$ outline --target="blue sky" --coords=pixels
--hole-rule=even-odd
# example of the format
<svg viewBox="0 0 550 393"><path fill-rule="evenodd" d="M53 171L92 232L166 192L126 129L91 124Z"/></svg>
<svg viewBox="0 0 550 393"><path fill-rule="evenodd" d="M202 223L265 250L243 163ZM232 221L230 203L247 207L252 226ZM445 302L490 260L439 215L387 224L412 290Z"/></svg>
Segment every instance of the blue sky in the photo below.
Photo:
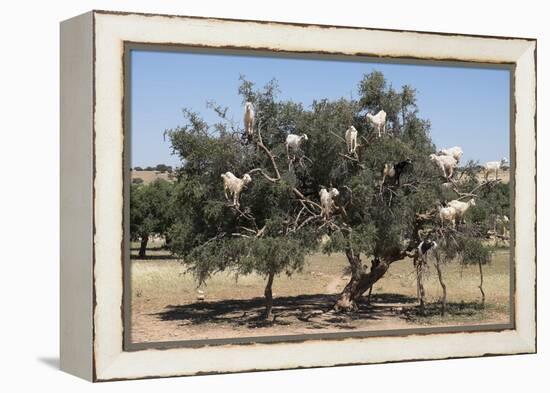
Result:
<svg viewBox="0 0 550 393"><path fill-rule="evenodd" d="M376 63L349 61L320 60L251 56L133 50L131 54L132 79L131 83L132 161L131 166L153 166L160 163L176 166L180 165L179 159L171 154L168 140L163 140L163 131L185 123L181 109L185 107L199 112L206 121L211 122L217 118L206 106L206 100L212 100L229 108L229 112L238 122L242 117L241 97L237 95L240 73L260 87L274 77L280 82L281 98L302 102L307 108L314 99L325 98L358 97L357 86L363 74L376 70L383 72L387 80L397 89L406 83L416 88L420 117L432 121L431 136L438 148L460 145L464 151L464 161L471 159L483 162L509 156L509 71L500 69Z"/></svg>

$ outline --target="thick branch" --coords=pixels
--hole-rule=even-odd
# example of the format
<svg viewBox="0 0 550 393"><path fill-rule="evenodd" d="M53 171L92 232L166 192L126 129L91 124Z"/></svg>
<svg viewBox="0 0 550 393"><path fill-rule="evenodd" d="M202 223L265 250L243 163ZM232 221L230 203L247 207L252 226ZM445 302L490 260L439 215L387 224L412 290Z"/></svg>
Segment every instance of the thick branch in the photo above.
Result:
<svg viewBox="0 0 550 393"><path fill-rule="evenodd" d="M268 180L274 182L278 180L280 180L281 176L277 165L274 157L270 150L263 144L263 140L261 134L261 121L258 126L258 138L256 142L257 146L259 146L266 154L269 158L271 162L274 171L276 175L275 178L269 178L265 173L261 172Z"/></svg>
<svg viewBox="0 0 550 393"><path fill-rule="evenodd" d="M274 178L270 176L261 168L255 168L247 172L250 176L250 174L259 173L267 180L273 183L278 182L276 181L280 180L280 176L276 178Z"/></svg>

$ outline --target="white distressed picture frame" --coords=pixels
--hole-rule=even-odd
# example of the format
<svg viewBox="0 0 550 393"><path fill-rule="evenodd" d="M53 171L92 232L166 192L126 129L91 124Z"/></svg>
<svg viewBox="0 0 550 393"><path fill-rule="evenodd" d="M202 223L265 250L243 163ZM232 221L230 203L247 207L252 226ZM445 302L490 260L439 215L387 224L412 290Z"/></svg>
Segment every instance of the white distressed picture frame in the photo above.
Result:
<svg viewBox="0 0 550 393"><path fill-rule="evenodd" d="M61 23L61 354L61 369L89 380L97 381L311 367L526 353L536 352L536 40L382 30L362 28L291 24L160 15L129 14L94 11ZM262 50L303 54L327 54L383 58L510 64L514 66L513 80L514 120L511 145L514 152L515 205L514 257L515 265L514 328L500 331L481 331L408 335L243 345L238 344L162 349L124 350L123 289L124 281L123 201L124 173L124 43L158 44L191 47L232 48L246 50Z"/></svg>

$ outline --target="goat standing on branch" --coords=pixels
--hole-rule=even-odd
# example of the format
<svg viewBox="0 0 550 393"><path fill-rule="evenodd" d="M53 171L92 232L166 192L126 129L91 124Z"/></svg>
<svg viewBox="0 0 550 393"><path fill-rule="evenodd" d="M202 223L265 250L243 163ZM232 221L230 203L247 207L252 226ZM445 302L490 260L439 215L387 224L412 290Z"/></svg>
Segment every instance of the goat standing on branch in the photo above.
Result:
<svg viewBox="0 0 550 393"><path fill-rule="evenodd" d="M457 213L456 209L450 206L448 207L441 207L439 210L439 216L442 223L443 224L446 222L450 222L453 226L453 228L456 224L456 219Z"/></svg>
<svg viewBox="0 0 550 393"><path fill-rule="evenodd" d="M321 216L328 220L332 212L335 205L333 198L337 197L339 195L339 191L335 188L331 188L328 192L326 188L322 188L319 193L321 206L322 210L321 211Z"/></svg>
<svg viewBox="0 0 550 393"><path fill-rule="evenodd" d="M492 161L488 162L484 165L485 173L485 179L487 182L490 173L494 171L495 175L495 180L498 180L498 173L499 169L508 163L508 161L506 158L502 158L501 161Z"/></svg>
<svg viewBox="0 0 550 393"><path fill-rule="evenodd" d="M403 172L408 166L412 166L412 161L409 157L405 160L394 164L390 163L384 164L383 177L381 187L384 183L386 178L390 178L393 179L395 184L399 187L400 181L400 177Z"/></svg>
<svg viewBox="0 0 550 393"><path fill-rule="evenodd" d="M345 139L348 151L351 155L356 153L357 143L357 133L358 133L354 126L351 126L346 130L345 135Z"/></svg>
<svg viewBox="0 0 550 393"><path fill-rule="evenodd" d="M510 235L509 231L510 219L505 215L495 215L493 223L493 230L488 233L494 237L495 241L495 245L497 245L499 238L503 240L509 240Z"/></svg>
<svg viewBox="0 0 550 393"><path fill-rule="evenodd" d="M458 162L456 163L460 162L460 160L463 154L461 147L457 146L456 146L445 149L442 149L438 151L438 155L441 156L448 156L453 158Z"/></svg>
<svg viewBox="0 0 550 393"><path fill-rule="evenodd" d="M454 200L450 201L447 205L455 209L456 211L456 218L465 223L464 216L466 212L471 206L475 206L475 199L473 198L467 202L463 202L458 200Z"/></svg>
<svg viewBox="0 0 550 393"><path fill-rule="evenodd" d="M289 134L286 139L285 144L288 159L290 160L290 151L291 149L294 154L292 159L294 160L295 159L295 155L298 150L303 142L308 140L308 138L306 134L298 135L293 134Z"/></svg>
<svg viewBox="0 0 550 393"><path fill-rule="evenodd" d="M450 179L452 178L454 170L457 166L457 161L452 157L445 155L439 156L435 154L430 154L430 160L436 164L442 171L445 178Z"/></svg>
<svg viewBox="0 0 550 393"><path fill-rule="evenodd" d="M373 115L369 113L366 114L367 119L369 119L374 125L378 133L378 136L380 139L381 135L381 130L384 134L386 131L386 113L384 110L380 110L376 115Z"/></svg>
<svg viewBox="0 0 550 393"><path fill-rule="evenodd" d="M254 133L254 128L253 130L255 119L255 114L253 105L249 102L246 102L245 106L244 121L244 128L246 136L249 141L251 141Z"/></svg>
<svg viewBox="0 0 550 393"><path fill-rule="evenodd" d="M419 256L424 263L426 263L426 258L428 251L437 249L437 243L434 241L429 240L431 239L427 239L422 241L421 241L418 247L417 246Z"/></svg>
<svg viewBox="0 0 550 393"><path fill-rule="evenodd" d="M433 253L438 246L436 242L429 239L424 239L426 240L421 241L417 248L417 254L414 258L414 263L416 272L417 286L417 295L419 303L420 309L420 313L424 315L425 309L425 298L424 277L427 267L428 256L428 252L432 251Z"/></svg>
<svg viewBox="0 0 550 393"><path fill-rule="evenodd" d="M225 198L229 201L228 192L232 195L233 199L233 204L236 208L240 208L239 198L242 191L252 180L249 174L245 174L242 179L236 177L233 173L228 171L220 176L223 178L224 184L224 190Z"/></svg>

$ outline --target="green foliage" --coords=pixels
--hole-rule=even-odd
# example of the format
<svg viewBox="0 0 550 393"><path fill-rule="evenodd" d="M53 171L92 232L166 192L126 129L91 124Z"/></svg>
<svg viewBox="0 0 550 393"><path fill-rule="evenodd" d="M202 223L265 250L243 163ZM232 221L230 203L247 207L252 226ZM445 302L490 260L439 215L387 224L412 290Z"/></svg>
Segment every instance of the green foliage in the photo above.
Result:
<svg viewBox="0 0 550 393"><path fill-rule="evenodd" d="M466 215L468 223L460 223L456 228L442 227L436 235L444 261L450 261L456 258L460 263L469 264L489 264L494 249L486 244L487 234L494 229L495 222L498 218L510 214L510 185L497 182L488 182L480 181L478 176L479 166L477 162L469 161L461 170L460 181L455 183L456 191L445 190L443 194L444 201L457 199L456 190L464 195L461 200L466 201L474 197L476 204L468 209ZM475 189L475 196L468 194Z"/></svg>
<svg viewBox="0 0 550 393"><path fill-rule="evenodd" d="M316 100L307 108L300 103L278 99L279 87L275 79L260 88L241 75L238 93L244 102L252 102L256 110L255 139L250 144L243 136L242 126L229 119L226 108L211 102L207 105L220 118L215 124L208 124L195 112L184 108L185 125L165 131L174 152L183 164L178 168L173 200L174 222L169 233L171 251L179 255L201 283L216 271L232 270L237 274L261 273L289 274L303 267L305 255L318 250L329 253L351 250L357 255L361 253L383 260L402 259L404 252L414 250L425 235L442 236L442 250L449 258L459 255L465 261L486 261L490 251L481 243L492 216L505 213L509 207L509 190L499 183L492 188L480 188L477 206L469 211L472 226L463 225L450 238L437 219L436 207L457 198L456 191L443 189L441 173L428 158L436 150L430 138L430 122L418 117L415 88L404 86L399 90L388 84L381 72L374 72L365 76L358 84L359 99ZM240 209L235 209L225 200L221 175L229 170L239 178L250 171L253 180L240 195ZM335 202L338 208L328 223L323 220L314 206L299 200L295 188L309 201L319 203L319 190L323 187L336 187L341 193ZM382 172L385 163L397 163L408 158L412 160L413 166L402 174L400 186L386 184L381 188ZM376 139L372 124L365 117L365 112L376 113L381 108L387 112L390 135ZM309 135L295 161L288 163L284 143L288 133ZM357 157L350 157L343 139L345 131L351 124L359 131ZM466 176L467 181L456 182L460 192L466 192L479 185L476 176ZM273 161L259 145L259 131L264 147L272 154ZM432 211L430 218L419 220L417 216ZM273 182L258 171L276 179L276 167L281 175ZM473 171L476 163L470 163L463 172ZM323 236L330 238L320 246Z"/></svg>
<svg viewBox="0 0 550 393"><path fill-rule="evenodd" d="M137 240L141 238L156 234L161 236L165 235L172 224L173 220L171 205L172 199L173 185L165 180L159 179L149 184L132 184L130 191L130 233L132 240Z"/></svg>
<svg viewBox="0 0 550 393"><path fill-rule="evenodd" d="M482 265L490 263L492 254L492 249L476 239L472 238L465 238L463 242L463 246L462 259L463 263L468 264L482 264Z"/></svg>
<svg viewBox="0 0 550 393"><path fill-rule="evenodd" d="M163 164L158 164L155 168L155 170L161 172L161 173L165 173L166 172L171 173L173 169L171 168L173 167Z"/></svg>
<svg viewBox="0 0 550 393"><path fill-rule="evenodd" d="M448 233L444 236L438 238L438 251L443 258L443 262L448 262L455 259L460 263L465 264L479 264L484 265L490 263L493 252L493 248L484 244L481 237L476 236L476 229L474 225L468 225L464 228L462 228L460 232Z"/></svg>

